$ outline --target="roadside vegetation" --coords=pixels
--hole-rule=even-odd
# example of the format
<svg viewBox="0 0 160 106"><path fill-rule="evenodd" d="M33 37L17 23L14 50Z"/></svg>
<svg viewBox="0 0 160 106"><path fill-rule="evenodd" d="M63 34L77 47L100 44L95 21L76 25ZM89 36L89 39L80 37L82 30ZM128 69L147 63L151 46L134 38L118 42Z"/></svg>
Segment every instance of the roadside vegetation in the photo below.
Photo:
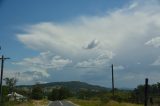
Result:
<svg viewBox="0 0 160 106"><path fill-rule="evenodd" d="M34 106L32 101L22 102L12 101L8 101L3 104L5 106Z"/></svg>
<svg viewBox="0 0 160 106"><path fill-rule="evenodd" d="M96 90L91 88L89 89L85 88L81 88L77 90L69 90L71 89L66 87L68 86L56 86L47 88L47 87L41 84L36 84L32 86L28 87L15 87L17 80L13 78L10 79L8 78L5 79L6 84L3 88L3 101L6 106L43 106L47 105L49 100L51 101L60 100L69 100L76 104L80 105L81 106L142 106L144 102L144 85L140 85L136 88L133 90L123 90L115 89L115 94L113 97L111 90ZM148 85L149 91L149 97L148 101L150 104L148 105L160 105L160 83L156 83L158 84ZM24 96L26 98L18 99L13 95L12 100L8 95L7 97L8 94L12 95L14 91L15 92Z"/></svg>
<svg viewBox="0 0 160 106"><path fill-rule="evenodd" d="M102 102L98 100L85 100L75 99L70 100L74 103L79 105L80 106L142 106L144 105L129 103L122 102L112 101L112 100L108 102L104 103L106 102Z"/></svg>
<svg viewBox="0 0 160 106"><path fill-rule="evenodd" d="M31 100L24 102L10 101L4 103L4 106L47 106L48 104L48 100L42 99L44 100Z"/></svg>

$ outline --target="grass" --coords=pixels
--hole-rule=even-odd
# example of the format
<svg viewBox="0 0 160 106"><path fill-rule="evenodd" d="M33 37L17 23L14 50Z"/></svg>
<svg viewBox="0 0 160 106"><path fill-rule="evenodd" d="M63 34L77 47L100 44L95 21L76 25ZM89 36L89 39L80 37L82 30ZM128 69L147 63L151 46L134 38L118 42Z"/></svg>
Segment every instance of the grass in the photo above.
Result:
<svg viewBox="0 0 160 106"><path fill-rule="evenodd" d="M76 104L80 106L144 106L142 105L127 103L121 103L114 101L110 101L107 103L103 103L97 100L96 101L94 100L82 100L72 99L71 101Z"/></svg>
<svg viewBox="0 0 160 106"><path fill-rule="evenodd" d="M25 102L12 102L14 101L10 102L5 103L5 105L3 106L47 106L48 102L48 100L44 100L46 99L42 100L32 100Z"/></svg>
<svg viewBox="0 0 160 106"><path fill-rule="evenodd" d="M6 106L34 106L32 101L24 102L19 102L9 101L11 102L7 102L3 105Z"/></svg>
<svg viewBox="0 0 160 106"><path fill-rule="evenodd" d="M101 106L101 105L100 101L92 100L93 101L89 100L84 100L74 99L69 100L76 104L80 106Z"/></svg>
<svg viewBox="0 0 160 106"><path fill-rule="evenodd" d="M32 100L33 106L47 106L48 104L48 100L44 99L45 100Z"/></svg>
<svg viewBox="0 0 160 106"><path fill-rule="evenodd" d="M103 106L144 106L142 105L137 104L125 103L119 103L114 101L110 101L110 102Z"/></svg>

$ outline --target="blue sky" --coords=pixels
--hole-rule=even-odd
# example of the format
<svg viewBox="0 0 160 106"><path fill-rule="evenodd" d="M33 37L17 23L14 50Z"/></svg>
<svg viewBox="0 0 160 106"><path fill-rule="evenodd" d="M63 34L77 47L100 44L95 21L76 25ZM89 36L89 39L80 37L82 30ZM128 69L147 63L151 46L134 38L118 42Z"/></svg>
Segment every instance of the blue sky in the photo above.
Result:
<svg viewBox="0 0 160 106"><path fill-rule="evenodd" d="M29 0L22 0L24 1L18 0L11 1L7 0L1 0L1 4L0 11L2 15L1 16L0 26L1 32L0 32L2 36L1 46L3 46L3 52L8 55L14 57L15 55L19 55L15 57L17 58L30 55L34 55L38 52L30 50L32 51L32 52L19 42L17 40L14 35L19 32L23 32L23 30L21 30L22 27L28 25L35 24L43 22L50 22L61 23L72 20L80 16L87 16L102 15L107 11L105 10L110 10L114 9L119 8L124 4L124 0L121 0L117 2L103 0L99 1L95 0L75 0L71 0L67 1L63 0L46 0L48 1L40 0L33 0L35 1ZM16 50L21 50L20 54L13 51L18 51ZM9 50L6 48L10 48ZM11 43L6 43L9 42Z"/></svg>
<svg viewBox="0 0 160 106"><path fill-rule="evenodd" d="M18 84L33 84L38 81L44 83L44 82L65 81L70 81L75 80L87 82L93 84L109 87L111 86L111 64L115 64L115 80L116 87L124 88L125 87L132 88L140 84L144 83L144 79L148 77L151 83L159 82L160 78L159 65L160 67L160 57L159 53L160 41L159 31L160 25L160 16L159 12L160 8L160 4L158 0L113 0L47 0L16 0L12 1L6 0L1 0L0 5L1 20L0 21L0 44L2 48L0 53L11 58L5 62L5 70L4 77L13 77L15 76L19 79Z"/></svg>

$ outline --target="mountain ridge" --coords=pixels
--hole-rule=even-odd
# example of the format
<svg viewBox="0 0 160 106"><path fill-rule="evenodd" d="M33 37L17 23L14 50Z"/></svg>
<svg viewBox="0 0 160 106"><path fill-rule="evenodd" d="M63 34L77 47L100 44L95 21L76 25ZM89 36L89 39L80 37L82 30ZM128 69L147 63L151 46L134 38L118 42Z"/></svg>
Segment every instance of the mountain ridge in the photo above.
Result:
<svg viewBox="0 0 160 106"><path fill-rule="evenodd" d="M97 85L90 84L85 82L77 81L65 81L61 82L53 82L41 84L38 84L45 88L54 88L61 87L65 87L73 91L79 91L81 89L93 90L98 91L108 91L111 89L109 88L108 88ZM17 87L21 88L25 87L26 88L30 88L35 85L18 85Z"/></svg>

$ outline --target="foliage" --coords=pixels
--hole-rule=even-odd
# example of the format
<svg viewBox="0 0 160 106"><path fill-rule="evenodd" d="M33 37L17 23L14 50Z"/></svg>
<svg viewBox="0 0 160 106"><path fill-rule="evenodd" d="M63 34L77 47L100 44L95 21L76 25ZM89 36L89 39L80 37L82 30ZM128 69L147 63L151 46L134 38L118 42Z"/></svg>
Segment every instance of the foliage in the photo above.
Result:
<svg viewBox="0 0 160 106"><path fill-rule="evenodd" d="M115 92L114 98L112 95L111 99L119 102L129 102L130 100L129 99L131 96L131 91L123 90L118 90L118 88Z"/></svg>
<svg viewBox="0 0 160 106"><path fill-rule="evenodd" d="M15 90L16 82L17 84L17 79L15 78L10 78L6 77L8 78L4 78L4 80L6 84L7 88L8 86L9 92L9 93L13 92Z"/></svg>
<svg viewBox="0 0 160 106"><path fill-rule="evenodd" d="M43 94L44 94L42 86L41 86L38 84L37 84L33 86L31 95L32 99L39 100L43 99Z"/></svg>
<svg viewBox="0 0 160 106"><path fill-rule="evenodd" d="M3 102L4 102L8 101L8 97L6 96L9 92L8 87L6 86L2 86L2 90Z"/></svg>
<svg viewBox="0 0 160 106"><path fill-rule="evenodd" d="M59 88L54 88L49 96L48 95L49 100L53 100L51 101L58 100L62 100L67 98L71 96L71 95L70 91L66 88L65 87L61 87Z"/></svg>
<svg viewBox="0 0 160 106"><path fill-rule="evenodd" d="M100 100L102 103L108 103L110 99L109 98L107 95L101 95Z"/></svg>
<svg viewBox="0 0 160 106"><path fill-rule="evenodd" d="M81 90L77 93L77 97L80 99L89 99L95 96L96 94L96 92L91 90L85 89L79 89Z"/></svg>
<svg viewBox="0 0 160 106"><path fill-rule="evenodd" d="M131 98L133 102L138 103L143 103L144 101L144 85L139 85L138 87L134 89L132 94L132 98Z"/></svg>
<svg viewBox="0 0 160 106"><path fill-rule="evenodd" d="M19 88L18 87L15 91L20 94L28 98L30 98L32 93L30 89Z"/></svg>
<svg viewBox="0 0 160 106"><path fill-rule="evenodd" d="M158 100L160 97L160 83L156 83L158 84L153 84L148 86L149 100L151 99L149 98L155 99L153 100L155 104L156 103L160 104L160 101ZM143 103L144 101L144 94L145 86L143 85L139 85L138 87L133 90L131 98L132 102L139 103Z"/></svg>

